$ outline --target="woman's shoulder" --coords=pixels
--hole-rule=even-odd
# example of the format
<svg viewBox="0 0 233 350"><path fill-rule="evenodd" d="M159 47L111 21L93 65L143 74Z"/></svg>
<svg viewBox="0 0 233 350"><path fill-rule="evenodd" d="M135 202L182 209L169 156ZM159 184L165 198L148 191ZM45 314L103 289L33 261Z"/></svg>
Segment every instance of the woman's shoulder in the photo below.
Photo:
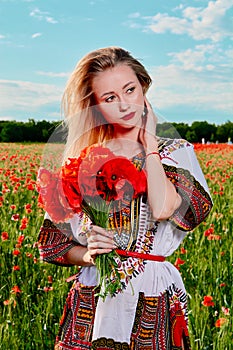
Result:
<svg viewBox="0 0 233 350"><path fill-rule="evenodd" d="M174 151L183 149L184 150L193 149L193 145L188 141L186 139L178 138L171 139L173 138L171 138L157 137L158 142L158 146L159 152L165 156L171 155Z"/></svg>

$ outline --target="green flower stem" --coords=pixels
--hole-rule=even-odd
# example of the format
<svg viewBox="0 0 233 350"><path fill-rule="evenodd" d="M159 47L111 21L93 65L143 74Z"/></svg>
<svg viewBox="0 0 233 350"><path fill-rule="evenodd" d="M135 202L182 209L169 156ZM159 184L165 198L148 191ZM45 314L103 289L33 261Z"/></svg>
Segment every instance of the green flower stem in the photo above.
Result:
<svg viewBox="0 0 233 350"><path fill-rule="evenodd" d="M95 295L102 297L103 301L108 294L112 297L117 293L115 292L122 290L121 278L117 268L118 268L115 258L120 256L114 250L109 253L101 254L96 257L95 261L99 282L96 288L100 287L100 292ZM98 198L95 200L92 198L83 202L82 208L84 213L86 213L93 223L98 226L105 228L108 226L108 219L109 213L111 206L111 202L109 203L103 200Z"/></svg>

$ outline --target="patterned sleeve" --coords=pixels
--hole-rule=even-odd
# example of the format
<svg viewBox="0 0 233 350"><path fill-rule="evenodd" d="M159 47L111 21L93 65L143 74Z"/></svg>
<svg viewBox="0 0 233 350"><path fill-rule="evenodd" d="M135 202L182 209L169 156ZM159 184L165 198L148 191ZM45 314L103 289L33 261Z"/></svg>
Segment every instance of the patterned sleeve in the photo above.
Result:
<svg viewBox="0 0 233 350"><path fill-rule="evenodd" d="M59 224L54 224L50 219L46 218L45 219L39 233L38 241L38 245L41 259L46 262L51 263L58 265L65 266L73 266L66 260L66 253L73 247L80 244L72 239L73 235L72 234L71 226L69 223Z"/></svg>
<svg viewBox="0 0 233 350"><path fill-rule="evenodd" d="M168 178L175 186L182 199L181 206L177 209L169 220L174 226L183 231L190 231L199 225L208 215L212 207L212 202L207 184L195 154L193 146L185 140L177 139L170 141L170 144L165 146L161 152L162 161L164 169Z"/></svg>

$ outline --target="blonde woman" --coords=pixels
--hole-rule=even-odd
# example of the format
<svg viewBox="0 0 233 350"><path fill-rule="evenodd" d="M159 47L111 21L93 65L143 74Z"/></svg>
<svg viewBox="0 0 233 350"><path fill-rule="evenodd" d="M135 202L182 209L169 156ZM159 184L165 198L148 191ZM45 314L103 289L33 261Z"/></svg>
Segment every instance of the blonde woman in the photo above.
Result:
<svg viewBox="0 0 233 350"><path fill-rule="evenodd" d="M146 97L147 92L151 84L151 79L143 65L126 50L116 47L108 47L91 52L79 61L67 85L63 98L64 111L68 128L68 135L63 159L78 157L83 148L97 143L109 148L114 154L128 158L138 169L145 169L147 176L147 188L146 199L141 197L134 201L123 205L120 214L116 213L114 220L115 229L110 231L92 224L85 214L74 214L72 218L61 224L53 224L48 212L39 236L40 252L44 261L65 266L79 265L82 269L76 278L67 298L56 341L56 349L190 349L187 319L187 304L185 288L178 270L167 259L179 246L188 231L196 227L208 214L212 206L207 185L190 143L182 139L163 139L156 136L156 118ZM107 253L117 248L127 252L127 256L123 256L121 263L125 273L122 279L125 289L113 297L107 296L105 300L95 297L96 277L95 257L99 254Z"/></svg>

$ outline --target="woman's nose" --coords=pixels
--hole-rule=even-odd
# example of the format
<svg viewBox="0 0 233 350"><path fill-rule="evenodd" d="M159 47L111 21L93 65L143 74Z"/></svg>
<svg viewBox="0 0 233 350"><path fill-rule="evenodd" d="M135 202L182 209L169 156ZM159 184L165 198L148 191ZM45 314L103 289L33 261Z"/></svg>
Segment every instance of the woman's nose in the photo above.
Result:
<svg viewBox="0 0 233 350"><path fill-rule="evenodd" d="M119 108L120 112L123 112L128 110L129 108L129 103L123 99L119 99Z"/></svg>

